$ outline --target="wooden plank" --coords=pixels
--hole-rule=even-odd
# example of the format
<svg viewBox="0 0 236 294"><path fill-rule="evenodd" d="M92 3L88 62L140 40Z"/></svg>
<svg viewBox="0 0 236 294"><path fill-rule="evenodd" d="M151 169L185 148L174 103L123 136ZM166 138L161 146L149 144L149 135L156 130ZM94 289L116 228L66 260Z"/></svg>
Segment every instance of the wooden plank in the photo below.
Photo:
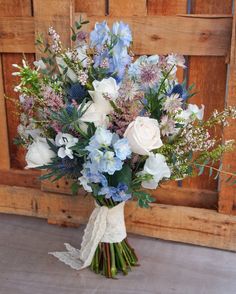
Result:
<svg viewBox="0 0 236 294"><path fill-rule="evenodd" d="M65 47L70 46L71 42L71 28L74 24L74 18L73 20L74 10L74 0L43 0L45 1L37 0L33 0L34 13L35 29L35 33L43 33L46 35L48 32L48 28L52 25L60 36L62 43Z"/></svg>
<svg viewBox="0 0 236 294"><path fill-rule="evenodd" d="M149 54L166 54L172 52L180 53L184 55L204 55L223 56L227 55L230 45L230 37L232 22L232 18L202 18L204 19L197 18L165 16L149 16L147 17L125 17L121 19L125 22L129 23L132 29L134 38L134 51L136 55ZM97 17L90 18L91 28L93 27L96 21L101 21L105 18ZM119 19L114 17L105 17L109 24Z"/></svg>
<svg viewBox="0 0 236 294"><path fill-rule="evenodd" d="M148 15L175 15L179 13L185 13L187 9L187 0L177 0L179 1L173 0L149 0L147 3Z"/></svg>
<svg viewBox="0 0 236 294"><path fill-rule="evenodd" d="M10 159L9 148L8 139L7 124L6 109L4 92L3 88L3 84L2 65L2 57L0 53L0 127L0 136L1 140L0 157L0 168L3 169L9 169L10 167Z"/></svg>
<svg viewBox="0 0 236 294"><path fill-rule="evenodd" d="M16 102L18 99L19 93L14 92L14 88L19 82L19 78L11 75L14 70L12 66L13 63L22 64L23 54L18 54L6 53L8 54L3 54L2 59L3 72L4 86L4 92L7 97L6 102L7 121L8 129L8 133L10 153L11 163L11 167L23 169L26 165L25 160L25 150L22 148L20 148L13 143L13 139L17 136L17 127L19 123L19 116L17 107ZM27 59L31 64L34 60L34 54L26 54Z"/></svg>
<svg viewBox="0 0 236 294"><path fill-rule="evenodd" d="M236 7L234 7L234 12L233 29L231 47L230 62L228 82L227 90L226 105L231 105L236 106ZM234 203L236 192L236 186L229 185L225 183L225 181L222 176L220 179L219 208L219 212L224 213L231 213L236 212ZM224 167L231 170L232 172L236 172L236 155L235 150L233 153L225 154L222 161ZM224 127L223 132L224 140L232 139L236 140L236 125L234 121L231 121L230 127Z"/></svg>
<svg viewBox="0 0 236 294"><path fill-rule="evenodd" d="M80 0L75 0L75 12L79 13L80 12L85 13L89 16L105 16L107 11L106 2L105 0L95 0L97 1L91 0L82 1Z"/></svg>
<svg viewBox="0 0 236 294"><path fill-rule="evenodd" d="M202 56L198 57L194 56L189 58L189 76L188 78L190 86L193 82L196 86L197 95L191 99L190 103L205 104L205 117L207 118L215 109L222 110L224 107L227 71L227 65L224 57L208 57ZM207 1L203 0L193 0L191 7L191 13L195 13L191 16L199 17L200 13L209 14L213 14L212 18L218 14L230 14L232 7L232 0L227 0L223 1L219 0L211 0ZM218 181L211 177L209 178L207 170L202 177L185 180L183 183L183 187L206 189L214 191L218 190ZM219 127L214 134L221 136L221 130Z"/></svg>
<svg viewBox="0 0 236 294"><path fill-rule="evenodd" d="M0 16L15 16L13 17L22 16L31 16L32 13L31 0L1 0L0 3Z"/></svg>
<svg viewBox="0 0 236 294"><path fill-rule="evenodd" d="M142 16L147 15L147 5L146 7L147 1L145 0L128 0L130 1L124 0L118 0L120 1L114 0L109 0L109 16L117 16L122 17L122 19L126 16Z"/></svg>
<svg viewBox="0 0 236 294"><path fill-rule="evenodd" d="M195 189L179 188L175 185L166 184L161 187L155 190L149 191L154 198L156 199L156 203L161 204L184 206L203 208L212 209L217 209L218 199L218 193L216 192L205 190ZM58 193L62 194L71 195L72 193L70 187L71 181L63 178L56 182L51 182L47 180L42 181L41 186L41 190L45 192Z"/></svg>
<svg viewBox="0 0 236 294"><path fill-rule="evenodd" d="M38 188L38 190L41 186L41 182L39 181L40 171L34 170L26 170L12 169L6 170L0 169L0 185L19 186L23 187Z"/></svg>
<svg viewBox="0 0 236 294"><path fill-rule="evenodd" d="M147 17L123 17L123 21L129 23L133 31L134 39L134 52L139 55L146 54L166 54L170 52L180 53L184 55L190 55L223 56L227 56L230 46L231 25L232 21L230 17L226 18L199 18L159 16L155 17L149 16ZM33 38L33 19L29 18L14 19L14 23L10 18L0 18L1 39L0 52L34 52ZM56 26L57 21L59 26L58 32L62 32L62 40L69 42L69 34L64 32L64 29L66 24L62 25L63 21L68 22L68 29L70 24L67 18L58 16L53 20L46 22L46 17L44 14L41 20L36 18L36 22L40 23L44 23L43 27L39 27L36 23L36 30L39 32L45 31L50 24ZM105 17L90 17L91 22L90 27L92 28L96 21L102 21ZM117 18L107 17L108 22L114 22ZM20 25L20 31L15 27L16 23Z"/></svg>
<svg viewBox="0 0 236 294"><path fill-rule="evenodd" d="M0 52L13 52L17 53L19 52L30 53L35 52L34 37L34 33L35 31L34 26L34 22L32 17L1 17L0 20Z"/></svg>
<svg viewBox="0 0 236 294"><path fill-rule="evenodd" d="M224 249L232 250L236 251L236 217L220 214L212 210L175 206L152 204L151 209L144 209L138 208L136 203L131 201L126 204L125 215L126 223L128 232L164 239ZM91 197L81 197L82 195L75 197L71 197L50 193L46 193L36 189L18 187L0 186L0 212L47 218L56 222L62 222L67 223L67 221L74 224L86 223L94 205Z"/></svg>

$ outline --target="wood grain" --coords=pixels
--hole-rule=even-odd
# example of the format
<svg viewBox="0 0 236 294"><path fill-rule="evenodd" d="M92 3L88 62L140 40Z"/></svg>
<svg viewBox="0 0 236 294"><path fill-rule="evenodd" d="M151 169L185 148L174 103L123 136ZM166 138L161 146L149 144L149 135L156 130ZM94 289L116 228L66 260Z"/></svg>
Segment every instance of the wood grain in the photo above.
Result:
<svg viewBox="0 0 236 294"><path fill-rule="evenodd" d="M229 216L217 213L216 211L204 209L154 204L153 203L150 209L144 209L138 208L136 202L131 202L126 203L125 214L125 218L128 232L131 232L147 236L170 240L236 251L236 216ZM46 193L36 189L18 187L0 186L0 212L18 214L46 218L53 220L57 223L61 222L65 224L68 221L74 224L86 223L94 207L94 203L91 197L85 197L80 196L74 197L70 197L53 193Z"/></svg>
<svg viewBox="0 0 236 294"><path fill-rule="evenodd" d="M199 18L159 16L157 17L150 16L148 17L123 17L123 21L129 23L133 31L134 40L134 51L136 55L149 54L166 54L172 52L180 53L184 55L227 56L230 46L231 18L220 17L218 18ZM16 19L16 23L19 24L20 32L15 28L15 24L8 18L0 18L1 40L0 51L5 52L34 52L33 35L33 19L27 18ZM37 19L37 14L40 10L36 14L35 19L36 32L46 32L50 24L56 26L58 21L58 33L62 32L62 41L66 42L70 42L69 36L69 32L65 33L65 26L69 19L60 16L56 17L50 21L45 21L46 17L43 13L42 19ZM90 17L91 30L96 21L102 21L105 17ZM118 19L110 17L105 19L110 23ZM11 32L15 29L14 33ZM65 21L63 26L63 21Z"/></svg>
<svg viewBox="0 0 236 294"><path fill-rule="evenodd" d="M31 0L1 0L0 3L0 16L6 16L4 17L10 16L14 17L23 16L31 16L32 12L32 5Z"/></svg>
<svg viewBox="0 0 236 294"><path fill-rule="evenodd" d="M74 24L74 0L59 0L61 1L53 0L43 0L45 1L37 0L33 0L34 14L35 30L35 34L43 34L47 35L49 27L54 27L57 32L60 36L62 43L65 47L70 46L71 42L71 28Z"/></svg>
<svg viewBox="0 0 236 294"><path fill-rule="evenodd" d="M147 3L148 16L149 15L175 15L181 13L185 13L187 9L187 0L177 0L179 1L173 0L148 0Z"/></svg>
<svg viewBox="0 0 236 294"><path fill-rule="evenodd" d="M3 83L2 66L2 57L0 53L0 136L1 140L0 157L0 168L6 170L10 169L10 157L8 139L7 123L6 110L5 99L3 87Z"/></svg>
<svg viewBox="0 0 236 294"><path fill-rule="evenodd" d="M40 173L41 175L40 171L36 170L25 170L15 169L3 170L1 166L0 171L0 185L19 186L23 187L36 188L40 189L41 185L41 181L39 181Z"/></svg>
<svg viewBox="0 0 236 294"><path fill-rule="evenodd" d="M194 103L206 105L205 112L205 118L207 118L214 109L222 110L225 104L226 81L227 77L227 68L226 59L222 57L211 57L201 56L199 57L193 56L189 58L189 76L188 80L190 85L194 83L196 86L196 91L199 93L189 102ZM193 0L191 7L191 13L199 15L197 14L230 14L232 9L232 0L227 0L223 1L219 0L211 0L207 1L203 0ZM213 179L213 177L209 178L207 170L202 177L185 180L182 186L191 188L208 189L214 191L218 190L218 181ZM221 136L222 134L219 128L215 134Z"/></svg>
<svg viewBox="0 0 236 294"><path fill-rule="evenodd" d="M14 92L14 88L19 82L19 78L15 76L12 76L12 72L16 70L12 66L13 63L22 64L23 55L19 53L18 54L12 53L3 54L2 59L3 70L4 88L4 92L7 98L6 101L7 123L8 127L8 131L9 145L10 153L11 167L23 169L26 165L25 160L25 152L23 148L18 147L13 143L13 139L17 136L17 127L19 123L19 112L16 103L18 100L19 93ZM34 60L34 54L28 54L25 56L31 64Z"/></svg>
<svg viewBox="0 0 236 294"><path fill-rule="evenodd" d="M95 0L97 1L91 0L82 1L80 0L75 0L75 12L79 13L80 12L85 13L89 16L95 16L93 15L100 16L105 16L106 12L106 1L104 0Z"/></svg>
<svg viewBox="0 0 236 294"><path fill-rule="evenodd" d="M234 14L233 29L231 47L230 62L228 82L228 91L226 99L226 106L236 106L236 6L234 9ZM221 177L220 180L219 207L219 211L223 213L227 213L228 214L236 212L236 207L235 203L236 197L236 185L228 185L223 177ZM236 169L236 155L235 151L232 153L225 154L222 161L224 168L231 171L231 172L235 173ZM235 121L231 121L230 126L223 129L224 140L232 139L236 140L236 126Z"/></svg>
<svg viewBox="0 0 236 294"><path fill-rule="evenodd" d="M130 1L124 0L118 0L120 1L114 0L109 0L109 16L119 16L123 21L123 17L128 16L143 16L147 14L147 11L146 0L128 0Z"/></svg>

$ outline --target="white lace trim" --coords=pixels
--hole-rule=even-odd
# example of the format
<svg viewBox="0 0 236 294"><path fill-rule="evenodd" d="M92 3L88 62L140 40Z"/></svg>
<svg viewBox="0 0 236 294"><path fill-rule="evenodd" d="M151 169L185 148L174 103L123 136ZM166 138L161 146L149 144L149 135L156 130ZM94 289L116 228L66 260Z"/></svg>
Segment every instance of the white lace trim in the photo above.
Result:
<svg viewBox="0 0 236 294"><path fill-rule="evenodd" d="M79 250L66 243L65 244L67 251L63 252L51 252L49 253L57 258L64 263L68 265L72 268L78 270L88 267L91 263L95 252L99 242L113 243L120 242L127 236L126 231L124 219L124 206L125 202L123 202L118 205L114 207L109 209L108 207L102 206L103 207L98 206L94 209L90 217L87 225L84 232L83 239L81 245L81 249Z"/></svg>

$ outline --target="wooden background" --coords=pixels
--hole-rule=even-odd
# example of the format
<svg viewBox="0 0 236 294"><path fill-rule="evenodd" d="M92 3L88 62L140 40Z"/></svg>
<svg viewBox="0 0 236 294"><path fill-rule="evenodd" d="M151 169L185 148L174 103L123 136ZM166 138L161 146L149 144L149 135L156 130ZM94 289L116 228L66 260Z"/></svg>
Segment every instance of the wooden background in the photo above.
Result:
<svg viewBox="0 0 236 294"><path fill-rule="evenodd" d="M65 181L54 185L48 183L42 187L37 178L40 173L32 170L25 170L24 151L13 144L18 122L16 106L13 101L17 96L12 89L17 83L17 77L12 76L12 63L21 63L23 52L29 61L33 61L37 53L34 44L35 32L45 32L51 24L57 29L65 43L69 44L70 27L81 12L91 20L90 28L98 20L107 19L109 23L116 19L121 19L130 24L134 33L134 51L136 55L145 54L165 54L169 52L176 52L186 55L188 68L179 75L180 79L186 78L189 85L195 82L198 93L191 102L206 105L206 117L216 108L220 110L227 104L234 105L236 100L235 43L235 20L232 16L232 0L226 0L128 0L75 0L0 0L0 167L0 211L45 217L56 223L73 223L84 222L90 213L91 205L84 209L78 198L72 199L65 195L67 189ZM131 202L127 214L128 229L134 232L169 239L236 250L236 209L236 189L205 174L201 177L168 184L154 192L158 204L153 206L151 220L150 211L138 210ZM224 167L236 172L236 152L223 158ZM236 138L236 129L234 125L226 130L218 130L226 138ZM4 93L9 98L4 99ZM222 216L219 212L227 214Z"/></svg>

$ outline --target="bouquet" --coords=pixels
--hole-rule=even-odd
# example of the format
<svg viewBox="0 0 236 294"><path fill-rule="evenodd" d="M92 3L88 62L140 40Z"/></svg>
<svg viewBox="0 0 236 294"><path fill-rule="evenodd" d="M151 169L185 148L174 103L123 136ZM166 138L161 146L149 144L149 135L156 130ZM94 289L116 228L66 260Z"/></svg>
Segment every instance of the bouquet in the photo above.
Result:
<svg viewBox="0 0 236 294"><path fill-rule="evenodd" d="M226 175L229 182L233 180L234 174L217 167L223 153L233 149L233 141L224 142L212 132L218 125L228 125L228 118L236 119L236 108L230 106L219 113L216 109L211 116L204 120L204 105L190 104L193 87L177 80L176 74L179 68L185 68L184 57L173 53L166 56L142 56L136 59L131 51L132 35L129 26L121 21L115 22L110 29L106 22L96 23L93 31L89 34L83 31L83 25L88 22L81 19L72 30L73 48L64 48L56 31L51 26L46 40L40 36L37 40L37 44L42 53L42 58L31 65L24 59L21 66L13 65L18 71L12 74L19 76L21 82L14 88L19 94L19 105L20 121L16 143L24 146L27 150L26 156L27 168L46 169L41 178L56 181L63 177L71 179L72 192L76 195L80 186L94 198L96 206L87 225L80 250L65 243L67 251L51 253L63 262L78 270L88 266L96 273L101 273L109 278L114 278L118 272L128 273L129 269L138 264L138 259L127 239L124 218L124 207L126 200L135 199L140 207L148 208L154 200L151 195L151 190L158 188L164 182L202 174L204 169L208 169L210 174L217 178L220 172Z"/></svg>

